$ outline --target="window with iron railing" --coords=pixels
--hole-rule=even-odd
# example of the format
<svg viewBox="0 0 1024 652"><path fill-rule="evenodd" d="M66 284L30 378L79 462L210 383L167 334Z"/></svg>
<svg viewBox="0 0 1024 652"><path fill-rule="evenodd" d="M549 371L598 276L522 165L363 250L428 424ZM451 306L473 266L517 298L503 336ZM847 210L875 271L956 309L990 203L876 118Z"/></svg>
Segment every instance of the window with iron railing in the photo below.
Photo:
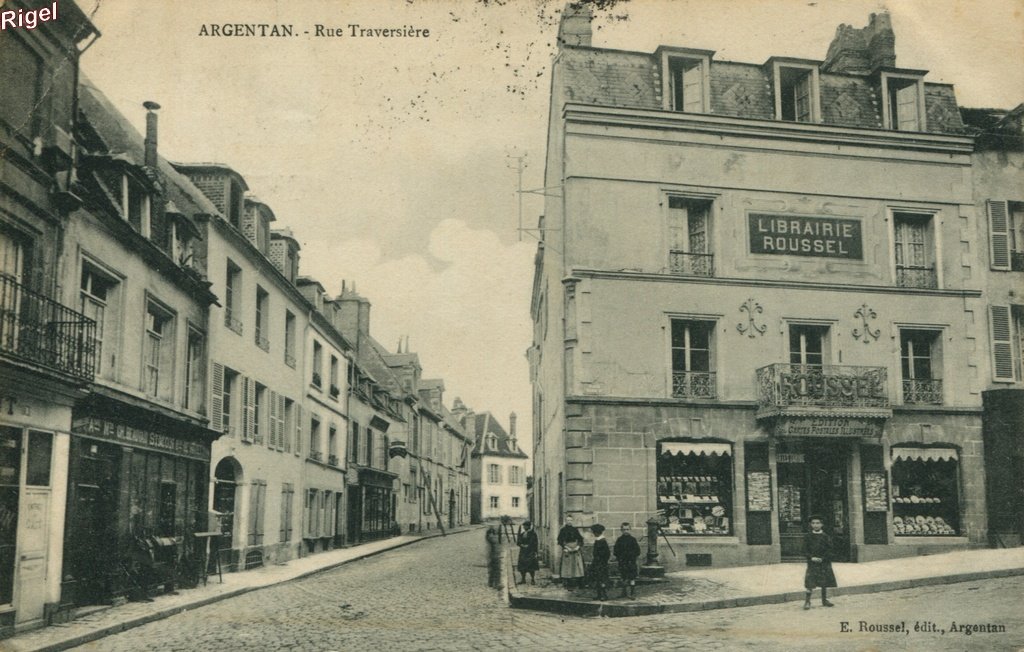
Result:
<svg viewBox="0 0 1024 652"><path fill-rule="evenodd" d="M894 248L896 275L896 286L903 288L912 288L933 289L938 287L933 239L932 215L920 214L894 213Z"/></svg>
<svg viewBox="0 0 1024 652"><path fill-rule="evenodd" d="M904 404L942 405L943 401L943 385L939 374L941 370L940 357L941 340L940 333L936 331L904 329L900 331L901 349L901 371L903 398Z"/></svg>
<svg viewBox="0 0 1024 652"><path fill-rule="evenodd" d="M711 371L713 322L708 321L681 319L673 319L671 325L672 393L673 398L716 398L716 380L715 373Z"/></svg>
<svg viewBox="0 0 1024 652"><path fill-rule="evenodd" d="M714 258L711 253L709 237L712 202L708 200L674 196L669 196L668 202L669 273L680 275L709 277L714 276Z"/></svg>

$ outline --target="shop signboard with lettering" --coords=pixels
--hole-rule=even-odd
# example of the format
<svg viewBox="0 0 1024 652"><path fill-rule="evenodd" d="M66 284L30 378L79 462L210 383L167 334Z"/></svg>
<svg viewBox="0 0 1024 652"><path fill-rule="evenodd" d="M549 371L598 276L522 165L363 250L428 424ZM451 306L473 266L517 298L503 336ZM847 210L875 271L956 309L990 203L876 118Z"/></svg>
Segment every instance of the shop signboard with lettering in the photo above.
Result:
<svg viewBox="0 0 1024 652"><path fill-rule="evenodd" d="M774 432L778 436L801 437L868 437L873 438L880 437L882 432L882 425L880 421L875 419L836 417L788 417L779 419Z"/></svg>
<svg viewBox="0 0 1024 652"><path fill-rule="evenodd" d="M210 453L209 446L201 442L187 440L95 417L80 417L73 420L72 427L73 434L108 440L132 446L188 457L202 461L209 461Z"/></svg>
<svg viewBox="0 0 1024 652"><path fill-rule="evenodd" d="M752 213L748 215L749 225L750 251L754 254L764 254L821 257L859 260L863 259L863 242L861 221L853 219Z"/></svg>

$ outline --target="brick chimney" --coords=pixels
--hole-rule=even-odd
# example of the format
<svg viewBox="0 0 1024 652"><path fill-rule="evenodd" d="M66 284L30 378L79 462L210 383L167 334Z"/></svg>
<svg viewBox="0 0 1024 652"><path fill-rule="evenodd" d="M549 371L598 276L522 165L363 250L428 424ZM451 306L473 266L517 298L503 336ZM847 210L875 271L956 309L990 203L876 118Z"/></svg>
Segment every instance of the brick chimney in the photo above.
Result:
<svg viewBox="0 0 1024 652"><path fill-rule="evenodd" d="M885 12L877 14L871 14L868 25L860 29L844 24L838 26L822 67L822 72L867 75L880 66L892 67L896 66L895 45L895 36L892 28L890 15Z"/></svg>
<svg viewBox="0 0 1024 652"><path fill-rule="evenodd" d="M144 165L153 169L157 168L158 121L157 111L162 107L155 102L147 101L142 104L147 111L144 145Z"/></svg>
<svg viewBox="0 0 1024 652"><path fill-rule="evenodd" d="M354 285L350 288L343 282L341 294L334 301L336 308L335 315L335 325L358 351L365 336L369 336L370 320L370 302L355 291Z"/></svg>
<svg viewBox="0 0 1024 652"><path fill-rule="evenodd" d="M563 10L558 33L558 45L581 46L591 47L592 31L591 24L593 17L589 8L581 3L568 3Z"/></svg>
<svg viewBox="0 0 1024 652"><path fill-rule="evenodd" d="M515 453L517 446L516 427L517 417L516 413L514 411L509 414L509 426L510 448Z"/></svg>

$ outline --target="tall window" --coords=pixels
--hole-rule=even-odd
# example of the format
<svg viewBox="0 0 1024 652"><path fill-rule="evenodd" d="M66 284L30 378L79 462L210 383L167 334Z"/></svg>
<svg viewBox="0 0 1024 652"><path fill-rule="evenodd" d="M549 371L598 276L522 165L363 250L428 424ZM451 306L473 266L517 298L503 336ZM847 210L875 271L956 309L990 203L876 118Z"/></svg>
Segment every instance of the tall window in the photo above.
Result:
<svg viewBox="0 0 1024 652"><path fill-rule="evenodd" d="M329 372L329 388L330 394L333 398L337 398L340 394L340 389L338 384L339 380L339 359L334 355L330 355Z"/></svg>
<svg viewBox="0 0 1024 652"><path fill-rule="evenodd" d="M349 461L353 463L358 463L359 461L360 440L361 428L359 422L351 422L351 438L348 455Z"/></svg>
<svg viewBox="0 0 1024 652"><path fill-rule="evenodd" d="M234 435L237 427L234 418L238 405L236 402L238 394L239 378L239 374L229 369L224 368L224 375L222 401L222 417L223 431L229 435Z"/></svg>
<svg viewBox="0 0 1024 652"><path fill-rule="evenodd" d="M229 199L228 214L230 223L237 229L241 229L241 219L243 208L243 192L241 186L234 182L231 182Z"/></svg>
<svg viewBox="0 0 1024 652"><path fill-rule="evenodd" d="M81 277L80 292L81 312L96 322L94 340L95 358L96 362L95 373L100 374L103 370L103 351L102 344L104 335L106 314L108 307L108 302L114 290L115 282L108 277L101 275L93 268L87 265L83 265Z"/></svg>
<svg viewBox="0 0 1024 652"><path fill-rule="evenodd" d="M817 111L817 76L815 67L805 66L777 65L775 73L777 119L798 122L818 122Z"/></svg>
<svg viewBox="0 0 1024 652"><path fill-rule="evenodd" d="M266 425L267 421L265 412L267 404L266 398L267 388L259 383L255 383L255 387L253 407L253 442L257 444L263 443L264 437L268 434Z"/></svg>
<svg viewBox="0 0 1024 652"><path fill-rule="evenodd" d="M508 470L509 472L509 484L515 485L519 485L523 483L522 472L522 467L518 466L510 466Z"/></svg>
<svg viewBox="0 0 1024 652"><path fill-rule="evenodd" d="M147 238L151 237L151 204L150 197L140 182L126 174L122 176L122 209L124 218L141 234Z"/></svg>
<svg viewBox="0 0 1024 652"><path fill-rule="evenodd" d="M900 330L901 346L901 364L903 400L907 404L942 404L942 382L938 375L941 366L937 364L937 355L941 342L940 333L933 331L911 330Z"/></svg>
<svg viewBox="0 0 1024 652"><path fill-rule="evenodd" d="M362 463L366 466L372 466L374 461L375 438L373 428L367 427L365 434L365 442L363 448L363 454Z"/></svg>
<svg viewBox="0 0 1024 652"><path fill-rule="evenodd" d="M43 78L43 61L21 37L14 34L15 30L11 30L11 34L0 40L0 60L4 61L4 65L0 67L0 88L5 89L0 95L0 120L4 120L21 136L30 140L37 135L40 127L40 114L39 99L44 86L38 82Z"/></svg>
<svg viewBox="0 0 1024 652"><path fill-rule="evenodd" d="M488 464L488 482L491 484L500 484L501 480L501 470L499 464Z"/></svg>
<svg viewBox="0 0 1024 652"><path fill-rule="evenodd" d="M261 287L257 285L256 294L255 335L255 343L265 351L269 351L269 329L268 325L269 321L269 294Z"/></svg>
<svg viewBox="0 0 1024 652"><path fill-rule="evenodd" d="M669 88L672 109L676 111L694 113L705 113L704 74L705 59L697 58L669 57L668 61L669 75Z"/></svg>
<svg viewBox="0 0 1024 652"><path fill-rule="evenodd" d="M336 465L338 464L337 445L337 428L333 425L329 428L328 445L328 460L330 464Z"/></svg>
<svg viewBox="0 0 1024 652"><path fill-rule="evenodd" d="M169 398L171 384L169 380L174 377L171 363L174 358L173 352L174 344L172 315L150 301L147 307L146 316L146 336L144 350L144 390L151 396L165 399Z"/></svg>
<svg viewBox="0 0 1024 652"><path fill-rule="evenodd" d="M886 126L890 129L904 131L923 131L921 104L921 83L919 79L913 78L900 78L884 75L883 81L886 104L886 111L888 119Z"/></svg>
<svg viewBox="0 0 1024 652"><path fill-rule="evenodd" d="M990 246L990 265L993 270L1008 271L1024 271L1024 203L1015 201L995 200L986 201L989 220Z"/></svg>
<svg viewBox="0 0 1024 652"><path fill-rule="evenodd" d="M285 397L284 402L283 445L284 452L291 452L292 448L292 439L296 429L295 402L291 399Z"/></svg>
<svg viewBox="0 0 1024 652"><path fill-rule="evenodd" d="M195 411L201 411L205 383L204 348L204 336L198 331L190 327L188 335L185 376L184 406L188 409Z"/></svg>
<svg viewBox="0 0 1024 652"><path fill-rule="evenodd" d="M319 342L314 340L313 345L312 368L312 376L311 381L314 386L318 388L322 388L323 347Z"/></svg>
<svg viewBox="0 0 1024 652"><path fill-rule="evenodd" d="M714 322L694 320L673 319L671 324L672 328L671 338L672 358L672 397L691 397L714 398L716 394L715 376L711 370L711 340Z"/></svg>
<svg viewBox="0 0 1024 652"><path fill-rule="evenodd" d="M792 324L789 329L790 334L789 339L790 363L796 365L821 367L826 361L826 345L829 330L827 326Z"/></svg>
<svg viewBox="0 0 1024 652"><path fill-rule="evenodd" d="M309 443L309 456L313 459L318 460L322 460L322 449L320 439L320 421L314 417L310 420Z"/></svg>
<svg viewBox="0 0 1024 652"><path fill-rule="evenodd" d="M921 214L894 213L894 249L897 287L910 288L937 288L937 279L934 256L934 245L932 241L932 216Z"/></svg>
<svg viewBox="0 0 1024 652"><path fill-rule="evenodd" d="M674 274L710 277L714 275L713 257L710 252L709 233L712 201L672 196L668 200L669 269Z"/></svg>
<svg viewBox="0 0 1024 652"><path fill-rule="evenodd" d="M241 269L230 260L228 260L226 266L225 304L224 308L225 312L225 325L233 330L238 334L242 334L242 323L240 319L241 313Z"/></svg>
<svg viewBox="0 0 1024 652"><path fill-rule="evenodd" d="M286 310L285 321L285 335L284 358L286 364L294 368L296 364L296 355L295 351L296 343L296 318L294 314Z"/></svg>

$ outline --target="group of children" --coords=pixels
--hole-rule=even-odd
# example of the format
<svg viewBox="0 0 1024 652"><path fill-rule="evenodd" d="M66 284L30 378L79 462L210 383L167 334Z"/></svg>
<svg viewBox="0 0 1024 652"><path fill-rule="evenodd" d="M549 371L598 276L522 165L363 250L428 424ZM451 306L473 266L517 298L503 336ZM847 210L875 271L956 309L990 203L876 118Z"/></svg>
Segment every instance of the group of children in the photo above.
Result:
<svg viewBox="0 0 1024 652"><path fill-rule="evenodd" d="M600 524L592 525L590 529L594 536L593 550L589 578L597 592L596 600L606 601L609 581L609 562L614 552L623 586L621 597L635 599L635 587L641 550L628 522L621 525L621 532L612 549L604 537L606 528ZM813 589L821 587L821 604L825 607L834 607L827 597L827 589L837 585L831 562L832 541L830 536L824 532L822 519L816 516L809 519L810 530L805 537L805 549L807 564L804 581L806 593L803 609L810 609ZM585 577L582 553L583 537L574 525L571 517L567 517L556 541L562 550L558 573L570 591L578 587ZM525 522L517 540L520 551L517 566L524 584L529 573L531 583L535 583L535 573L539 568L539 540L530 522Z"/></svg>

